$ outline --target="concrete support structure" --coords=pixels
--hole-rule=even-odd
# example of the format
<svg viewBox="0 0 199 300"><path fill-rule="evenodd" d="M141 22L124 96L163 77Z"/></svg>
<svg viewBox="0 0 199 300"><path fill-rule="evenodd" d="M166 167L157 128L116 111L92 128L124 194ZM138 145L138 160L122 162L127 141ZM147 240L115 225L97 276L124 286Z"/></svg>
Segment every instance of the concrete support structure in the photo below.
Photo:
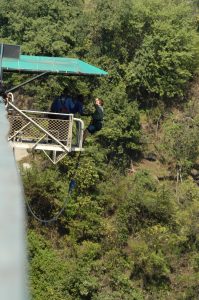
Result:
<svg viewBox="0 0 199 300"><path fill-rule="evenodd" d="M22 185L12 150L7 140L7 136L9 131L9 123L7 119L7 115L4 103L0 97L0 299L5 300L28 300L29 298L28 292L27 271L26 244L26 236L25 229L26 225L25 214L25 208Z"/></svg>

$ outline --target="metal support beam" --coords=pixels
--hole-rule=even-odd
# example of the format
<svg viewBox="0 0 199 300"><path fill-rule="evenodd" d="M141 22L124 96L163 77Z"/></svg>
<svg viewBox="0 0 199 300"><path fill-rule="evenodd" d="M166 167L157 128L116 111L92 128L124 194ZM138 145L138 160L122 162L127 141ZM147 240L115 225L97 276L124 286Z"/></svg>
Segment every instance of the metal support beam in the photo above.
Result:
<svg viewBox="0 0 199 300"><path fill-rule="evenodd" d="M41 77L49 73L47 72L45 72L43 73L33 77L30 79L14 87L9 89L5 92L8 92L6 93L14 91L23 86Z"/></svg>
<svg viewBox="0 0 199 300"><path fill-rule="evenodd" d="M7 141L7 136L9 129L9 125L6 114L5 105L1 97L0 100L0 299L5 300L29 300L27 282L27 267L25 235L25 211L22 185L12 151L12 150Z"/></svg>

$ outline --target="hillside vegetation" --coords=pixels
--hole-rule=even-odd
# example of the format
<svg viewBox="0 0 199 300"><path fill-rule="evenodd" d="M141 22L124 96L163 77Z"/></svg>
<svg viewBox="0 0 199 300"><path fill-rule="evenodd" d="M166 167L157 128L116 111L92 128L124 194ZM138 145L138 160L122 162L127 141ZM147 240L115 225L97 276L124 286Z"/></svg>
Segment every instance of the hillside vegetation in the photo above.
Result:
<svg viewBox="0 0 199 300"><path fill-rule="evenodd" d="M55 167L48 162L42 155L29 156L30 170L21 169L26 199L38 216L43 219L50 219L60 210L67 196L67 208L56 222L41 224L28 211L28 247L30 270L30 288L33 300L172 300L197 300L199 296L199 142L199 91L198 68L199 64L198 1L178 0L94 0L90 1L82 0L0 0L0 36L2 42L20 44L23 54L76 57L86 61L107 71L110 75L105 78L70 78L59 76L50 76L20 89L17 94L19 106L48 110L54 97L67 87L71 93L82 93L86 100L86 109L91 109L93 99L97 96L105 100L105 121L103 129L94 136L88 137L85 144L85 152L81 155L79 168L77 168L78 155L74 153L70 154ZM5 83L8 87L15 85L27 78L26 76L5 74ZM70 197L68 197L68 188L71 177L75 178L77 184ZM90 118L83 117L87 126Z"/></svg>

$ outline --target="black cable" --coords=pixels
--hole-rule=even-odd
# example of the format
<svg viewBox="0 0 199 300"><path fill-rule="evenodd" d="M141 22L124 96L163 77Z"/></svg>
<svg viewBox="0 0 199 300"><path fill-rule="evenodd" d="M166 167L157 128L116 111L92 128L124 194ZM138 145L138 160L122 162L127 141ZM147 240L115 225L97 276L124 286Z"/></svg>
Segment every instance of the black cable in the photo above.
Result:
<svg viewBox="0 0 199 300"><path fill-rule="evenodd" d="M40 222L43 223L48 224L46 223L51 223L55 221L57 221L58 217L61 215L65 208L67 203L68 199L75 188L76 186L76 182L74 178L73 178L75 175L80 163L81 151L78 157L75 169L75 174L74 172L73 176L70 181L69 184L68 194L65 200L61 209L60 210L53 218L49 219L42 219L36 215L36 214L33 210L27 200L26 202L27 206L30 212L35 219Z"/></svg>

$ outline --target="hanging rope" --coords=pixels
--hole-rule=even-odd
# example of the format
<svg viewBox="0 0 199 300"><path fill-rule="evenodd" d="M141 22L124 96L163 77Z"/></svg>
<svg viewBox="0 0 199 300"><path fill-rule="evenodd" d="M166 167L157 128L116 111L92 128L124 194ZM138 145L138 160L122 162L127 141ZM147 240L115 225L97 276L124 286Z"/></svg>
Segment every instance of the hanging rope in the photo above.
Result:
<svg viewBox="0 0 199 300"><path fill-rule="evenodd" d="M68 201L68 199L70 196L72 192L75 187L75 185L72 181L72 179L69 184L68 194L64 202L63 203L62 207L58 213L53 217L49 219L43 219L36 215L36 214L31 207L28 201L26 201L27 206L30 212L34 218L38 221L42 223L51 223L55 221L57 221L57 220L64 210Z"/></svg>
<svg viewBox="0 0 199 300"><path fill-rule="evenodd" d="M68 194L64 202L63 203L62 207L58 213L53 217L49 219L43 219L36 215L36 214L31 207L28 201L26 201L27 206L30 212L35 219L40 222L45 224L55 222L63 212L65 208L68 201L68 199L75 188L76 186L76 182L74 178L73 178L75 175L80 163L81 151L78 157L75 169L75 172L69 183Z"/></svg>

